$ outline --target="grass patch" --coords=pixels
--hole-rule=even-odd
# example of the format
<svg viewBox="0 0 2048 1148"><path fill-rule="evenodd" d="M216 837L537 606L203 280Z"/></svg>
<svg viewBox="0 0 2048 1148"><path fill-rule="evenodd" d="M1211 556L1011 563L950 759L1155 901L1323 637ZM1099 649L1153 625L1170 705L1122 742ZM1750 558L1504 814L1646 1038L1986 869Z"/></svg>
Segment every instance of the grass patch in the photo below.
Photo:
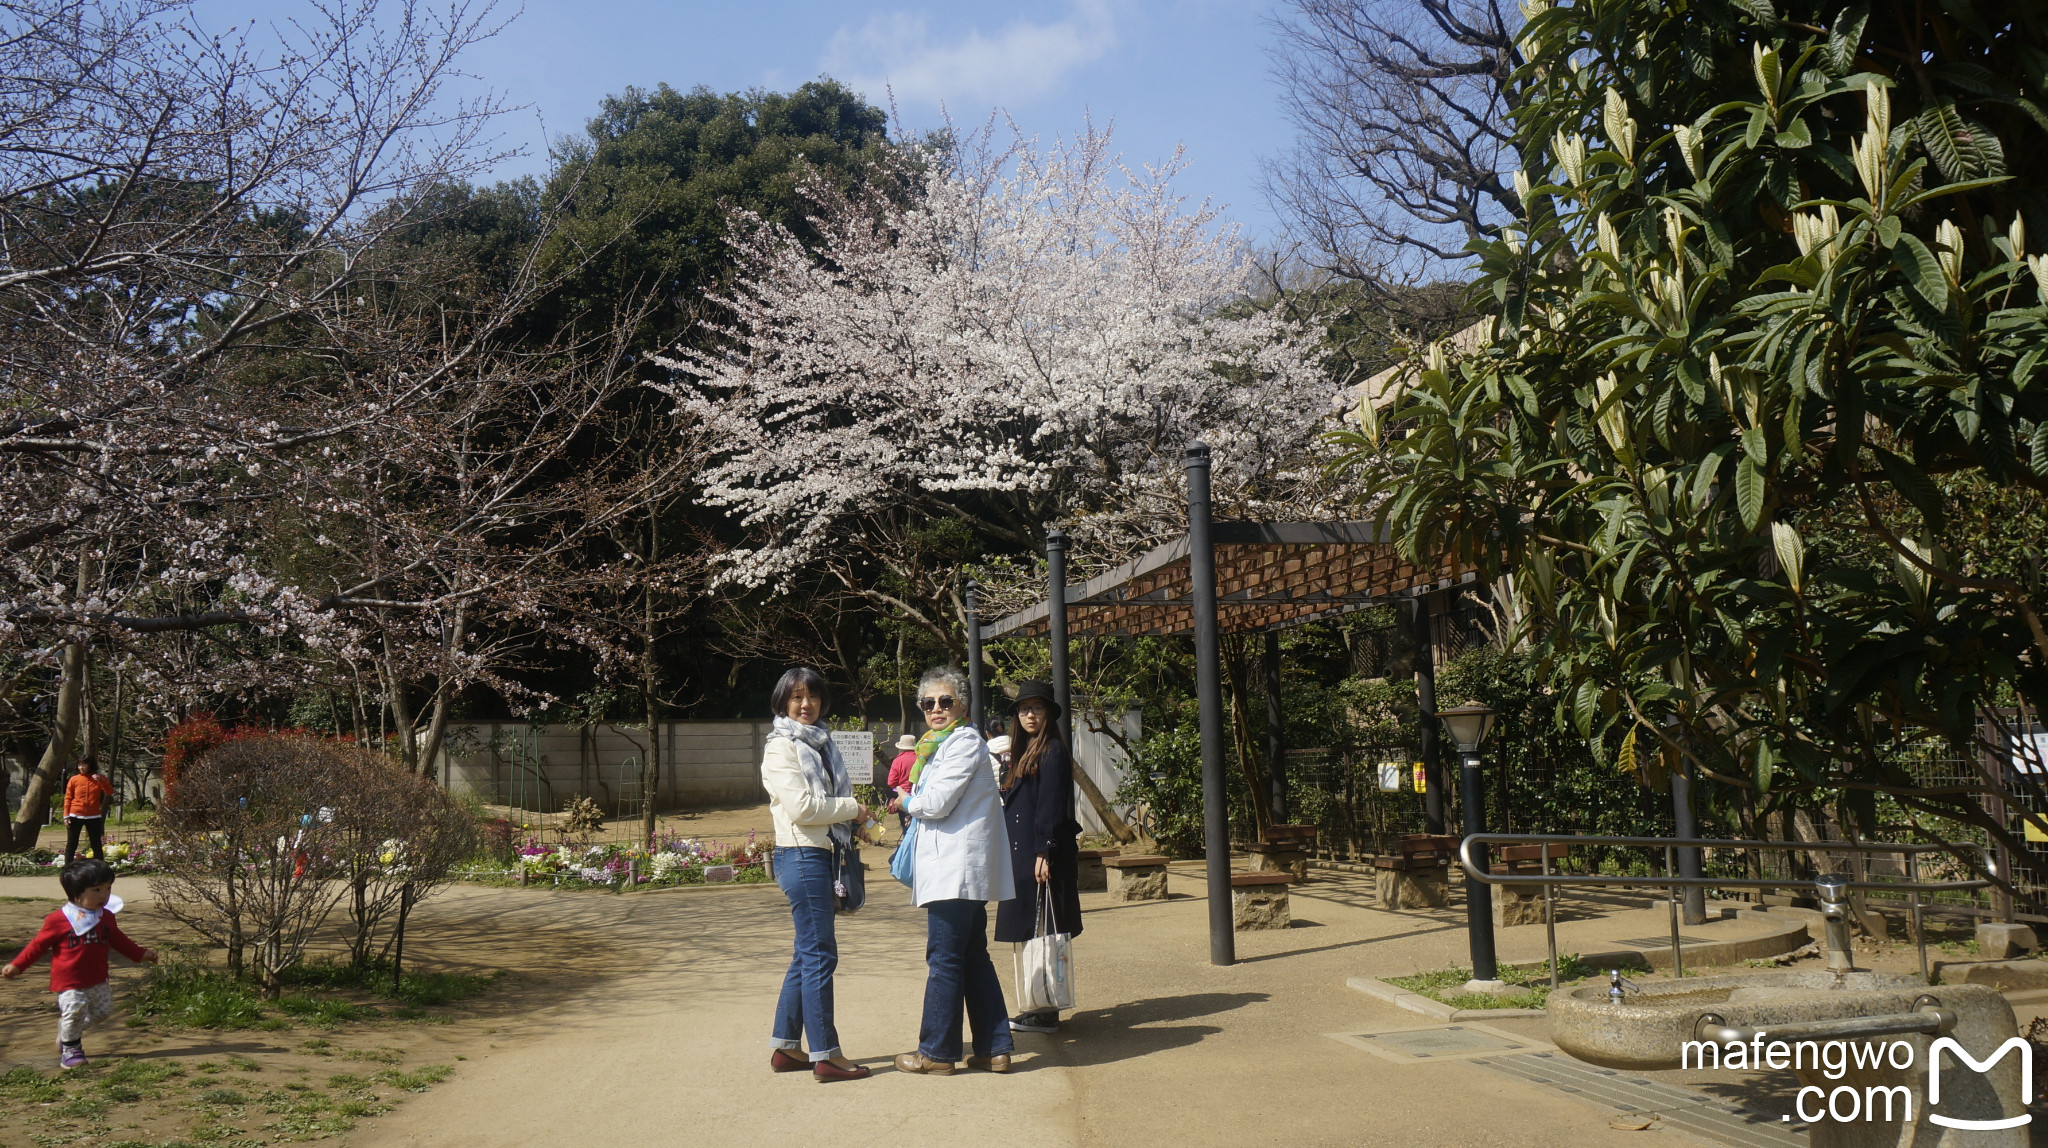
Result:
<svg viewBox="0 0 2048 1148"><path fill-rule="evenodd" d="M1549 994L1549 968L1547 963L1534 970L1503 965L1498 968L1498 976L1511 987L1511 991L1499 993L1463 992L1461 987L1473 978L1470 969L1454 967L1428 971L1406 977L1385 978L1386 983L1433 998L1458 1009L1541 1009ZM1558 964L1560 986L1598 973L1573 954L1559 957Z"/></svg>
<svg viewBox="0 0 2048 1148"><path fill-rule="evenodd" d="M306 994L292 994L280 998L277 1002L279 1009L294 1018L331 1027L345 1023L363 1020L377 1015L377 1010L372 1007L330 997L316 997Z"/></svg>
<svg viewBox="0 0 2048 1148"><path fill-rule="evenodd" d="M285 972L281 978L287 986L331 991L350 990L374 994L412 1007L434 1007L455 1003L481 994L498 978L500 971L476 973L466 972L407 971L400 974L397 986L393 986L389 963L380 961L366 966L357 966L338 960L307 961Z"/></svg>
<svg viewBox="0 0 2048 1148"><path fill-rule="evenodd" d="M446 1079L452 1072L452 1065L424 1065L410 1072L387 1070L379 1075L379 1079L393 1087L412 1092L424 1092L430 1086Z"/></svg>
<svg viewBox="0 0 2048 1148"><path fill-rule="evenodd" d="M245 984L229 976L181 963L168 962L153 967L134 999L135 1014L183 1026L216 1029L246 1029L255 1027L265 1019L258 996Z"/></svg>
<svg viewBox="0 0 2048 1148"><path fill-rule="evenodd" d="M248 1103L248 1098L242 1093L234 1089L216 1088L203 1093L199 1098L201 1103L223 1106L240 1106Z"/></svg>

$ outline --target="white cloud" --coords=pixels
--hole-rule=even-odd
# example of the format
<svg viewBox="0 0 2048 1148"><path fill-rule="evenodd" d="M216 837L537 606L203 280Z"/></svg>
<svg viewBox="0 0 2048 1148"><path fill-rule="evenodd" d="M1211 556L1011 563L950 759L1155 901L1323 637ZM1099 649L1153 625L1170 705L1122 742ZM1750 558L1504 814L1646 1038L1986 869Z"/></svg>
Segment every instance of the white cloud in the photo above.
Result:
<svg viewBox="0 0 2048 1148"><path fill-rule="evenodd" d="M1059 89L1071 72L1102 57L1116 42L1114 24L1106 0L1077 0L1066 18L1048 23L1011 22L991 37L976 28L953 40L934 40L923 15L900 11L872 16L861 28L841 27L826 46L822 69L878 102L891 92L899 103L910 105L1002 105L1029 100Z"/></svg>

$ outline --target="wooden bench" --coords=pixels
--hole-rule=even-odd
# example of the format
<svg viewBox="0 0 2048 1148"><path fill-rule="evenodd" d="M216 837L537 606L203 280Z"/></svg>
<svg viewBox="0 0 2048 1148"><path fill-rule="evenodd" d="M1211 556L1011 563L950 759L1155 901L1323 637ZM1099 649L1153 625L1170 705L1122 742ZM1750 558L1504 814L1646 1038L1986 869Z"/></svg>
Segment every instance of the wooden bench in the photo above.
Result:
<svg viewBox="0 0 2048 1148"><path fill-rule="evenodd" d="M1112 901L1166 900L1168 895L1168 859L1163 856L1141 855L1105 857L1101 862L1108 872L1108 894Z"/></svg>
<svg viewBox="0 0 2048 1148"><path fill-rule="evenodd" d="M1541 924L1544 920L1544 896L1540 886L1494 886L1492 892L1493 915L1496 928L1527 924ZM1489 867L1491 871L1516 875L1541 874L1546 853L1552 863L1551 872L1557 872L1556 862L1569 854L1569 845L1558 843L1498 846L1494 864Z"/></svg>
<svg viewBox="0 0 2048 1148"><path fill-rule="evenodd" d="M1252 856L1256 872L1287 872L1298 882L1306 882L1308 875L1308 861L1316 846L1317 832L1315 825L1277 824L1266 827L1260 842L1245 845L1245 851Z"/></svg>
<svg viewBox="0 0 2048 1148"><path fill-rule="evenodd" d="M1240 872L1231 874L1231 892L1234 930L1239 931L1283 929L1290 927L1289 887L1294 880L1290 873L1267 871L1263 872Z"/></svg>
<svg viewBox="0 0 2048 1148"><path fill-rule="evenodd" d="M1444 908L1449 904L1449 871L1461 839L1451 835L1411 834L1397 839L1394 853L1374 857L1377 890L1382 909Z"/></svg>
<svg viewBox="0 0 2048 1148"><path fill-rule="evenodd" d="M1078 851L1077 876L1077 886L1080 891L1105 891L1108 887L1108 878L1105 860L1120 855L1120 848L1103 849L1083 849Z"/></svg>

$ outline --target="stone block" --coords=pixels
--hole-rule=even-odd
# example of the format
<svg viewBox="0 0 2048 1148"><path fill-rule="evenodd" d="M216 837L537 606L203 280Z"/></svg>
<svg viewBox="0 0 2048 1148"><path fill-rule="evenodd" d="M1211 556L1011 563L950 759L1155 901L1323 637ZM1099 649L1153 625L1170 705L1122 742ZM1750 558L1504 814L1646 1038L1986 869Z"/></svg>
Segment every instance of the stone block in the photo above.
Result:
<svg viewBox="0 0 2048 1148"><path fill-rule="evenodd" d="M1539 889L1518 889L1496 885L1492 890L1492 913L1496 929L1521 925L1544 923L1544 901Z"/></svg>
<svg viewBox="0 0 2048 1148"><path fill-rule="evenodd" d="M2013 923L1983 922L1976 925L1975 934L1981 956L1987 959L2008 959L2033 951L2037 946L2037 937L2029 925Z"/></svg>
<svg viewBox="0 0 2048 1148"><path fill-rule="evenodd" d="M1237 931L1285 929L1291 926L1288 886L1283 884L1237 887L1232 888L1233 924Z"/></svg>
<svg viewBox="0 0 2048 1148"><path fill-rule="evenodd" d="M2028 959L2024 960L1978 962L1966 964L1942 964L1940 978L1941 983L1983 984L2002 992L2028 992L2048 989L2048 961Z"/></svg>
<svg viewBox="0 0 2048 1148"><path fill-rule="evenodd" d="M1118 851L1112 850L1080 850L1078 855L1077 872L1077 886L1080 891L1105 891L1108 887L1108 872L1104 864L1104 858L1116 856Z"/></svg>
<svg viewBox="0 0 2048 1148"><path fill-rule="evenodd" d="M1108 871L1107 890L1110 899L1114 901L1135 901L1166 900L1168 895L1168 872L1164 858L1119 858L1104 863Z"/></svg>
<svg viewBox="0 0 2048 1148"><path fill-rule="evenodd" d="M1408 909L1445 908L1449 905L1450 891L1447 867L1426 867L1414 869L1376 869L1376 884L1380 906L1385 909Z"/></svg>
<svg viewBox="0 0 2048 1148"><path fill-rule="evenodd" d="M1288 873L1298 883L1307 881L1309 867L1307 851L1299 850L1270 850L1253 853L1255 871Z"/></svg>

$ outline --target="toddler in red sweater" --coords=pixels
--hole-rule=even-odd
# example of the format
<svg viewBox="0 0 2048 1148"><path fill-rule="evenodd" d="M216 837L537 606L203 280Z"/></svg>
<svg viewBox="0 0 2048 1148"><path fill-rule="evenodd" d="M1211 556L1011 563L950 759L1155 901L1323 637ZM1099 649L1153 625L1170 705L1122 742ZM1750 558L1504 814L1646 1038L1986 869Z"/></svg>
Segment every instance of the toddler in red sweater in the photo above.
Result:
<svg viewBox="0 0 2048 1148"><path fill-rule="evenodd" d="M47 952L53 953L50 988L59 995L59 1064L66 1069L83 1067L87 1062L82 1049L84 1027L107 1020L113 1011L108 969L110 948L139 963L156 963L158 955L137 945L120 930L115 919L123 903L111 894L115 874L111 866L99 859L81 859L65 867L59 877L68 902L48 916L39 932L12 962L0 966L0 977L15 978Z"/></svg>

